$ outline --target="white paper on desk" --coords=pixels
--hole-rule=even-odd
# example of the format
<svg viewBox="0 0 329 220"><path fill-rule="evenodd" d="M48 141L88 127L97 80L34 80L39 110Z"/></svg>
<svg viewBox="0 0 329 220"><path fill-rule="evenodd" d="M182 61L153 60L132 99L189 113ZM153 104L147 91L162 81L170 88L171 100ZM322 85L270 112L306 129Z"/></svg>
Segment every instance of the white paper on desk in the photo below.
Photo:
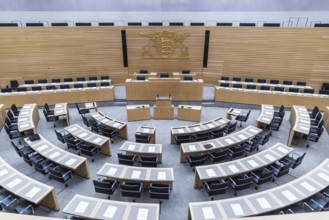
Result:
<svg viewBox="0 0 329 220"><path fill-rule="evenodd" d="M26 118L19 118L18 120L19 122L23 122L29 120Z"/></svg>
<svg viewBox="0 0 329 220"><path fill-rule="evenodd" d="M74 132L73 131L77 130L77 127L73 127L67 130L70 132Z"/></svg>
<svg viewBox="0 0 329 220"><path fill-rule="evenodd" d="M178 129L178 133L184 133L184 130L182 129Z"/></svg>
<svg viewBox="0 0 329 220"><path fill-rule="evenodd" d="M48 148L48 145L43 145L39 147L36 149L39 151L41 151Z"/></svg>
<svg viewBox="0 0 329 220"><path fill-rule="evenodd" d="M131 178L135 179L139 179L141 174L141 171L133 171L131 177Z"/></svg>
<svg viewBox="0 0 329 220"><path fill-rule="evenodd" d="M30 191L25 194L25 196L29 198L32 198L42 189L38 187L33 187Z"/></svg>
<svg viewBox="0 0 329 220"><path fill-rule="evenodd" d="M211 128L216 127L211 123L207 125L210 127Z"/></svg>
<svg viewBox="0 0 329 220"><path fill-rule="evenodd" d="M309 127L307 127L300 125L299 128L303 130L309 130Z"/></svg>
<svg viewBox="0 0 329 220"><path fill-rule="evenodd" d="M60 108L58 107L63 107L63 104L57 104L56 103L55 108L57 107Z"/></svg>
<svg viewBox="0 0 329 220"><path fill-rule="evenodd" d="M148 215L148 211L150 210L143 208L139 208L138 211L137 216L137 220L147 220Z"/></svg>
<svg viewBox="0 0 329 220"><path fill-rule="evenodd" d="M290 152L286 149L282 147L279 147L276 149L284 153L287 153Z"/></svg>
<svg viewBox="0 0 329 220"><path fill-rule="evenodd" d="M242 139L246 139L246 136L242 134L239 134L238 137Z"/></svg>
<svg viewBox="0 0 329 220"><path fill-rule="evenodd" d="M87 103L85 104L86 108L88 108L93 107L93 103Z"/></svg>
<svg viewBox="0 0 329 220"><path fill-rule="evenodd" d="M104 123L105 123L109 121L111 121L106 118L105 118L100 121Z"/></svg>
<svg viewBox="0 0 329 220"><path fill-rule="evenodd" d="M149 133L151 131L149 130L151 129L145 128L143 130L144 133Z"/></svg>
<svg viewBox="0 0 329 220"><path fill-rule="evenodd" d="M120 125L120 123L117 123L117 122L113 124L113 127L119 127Z"/></svg>
<svg viewBox="0 0 329 220"><path fill-rule="evenodd" d="M313 192L315 189L313 186L308 183L304 181L305 182L300 183L300 185L310 192Z"/></svg>
<svg viewBox="0 0 329 220"><path fill-rule="evenodd" d="M63 110L56 110L56 112L57 114L62 113L65 111Z"/></svg>
<svg viewBox="0 0 329 220"><path fill-rule="evenodd" d="M128 150L131 151L135 149L136 145L131 144L128 146Z"/></svg>
<svg viewBox="0 0 329 220"><path fill-rule="evenodd" d="M21 114L19 115L25 115L29 114L29 111L24 111L19 113Z"/></svg>
<svg viewBox="0 0 329 220"><path fill-rule="evenodd" d="M225 138L227 139L224 139L226 143L227 142L229 144L233 144L235 142L231 139L229 138Z"/></svg>
<svg viewBox="0 0 329 220"><path fill-rule="evenodd" d="M79 203L75 210L74 211L74 212L79 213L84 213L87 208L89 204L89 202L79 202Z"/></svg>
<svg viewBox="0 0 329 220"><path fill-rule="evenodd" d="M106 174L112 176L115 174L118 169L113 167L111 167L107 172Z"/></svg>
<svg viewBox="0 0 329 220"><path fill-rule="evenodd" d="M52 153L50 156L49 154L49 158L53 159L59 156L60 155L62 155L58 152L56 152Z"/></svg>
<svg viewBox="0 0 329 220"><path fill-rule="evenodd" d="M215 177L216 175L216 174L213 169L207 169L205 170L208 176L211 177Z"/></svg>
<svg viewBox="0 0 329 220"><path fill-rule="evenodd" d="M249 160L247 161L252 167L256 167L260 165L254 160Z"/></svg>
<svg viewBox="0 0 329 220"><path fill-rule="evenodd" d="M8 173L8 170L4 169L5 170L1 170L0 173L0 177Z"/></svg>
<svg viewBox="0 0 329 220"><path fill-rule="evenodd" d="M265 109L273 109L273 107L271 106L265 106Z"/></svg>
<svg viewBox="0 0 329 220"><path fill-rule="evenodd" d="M271 112L263 112L268 115L273 115L273 113Z"/></svg>
<svg viewBox="0 0 329 220"><path fill-rule="evenodd" d="M299 121L305 124L310 124L310 121L302 119Z"/></svg>
<svg viewBox="0 0 329 220"><path fill-rule="evenodd" d="M77 161L77 160L78 159L73 158L69 159L66 163L65 161L65 165L71 166L71 165Z"/></svg>
<svg viewBox="0 0 329 220"><path fill-rule="evenodd" d="M309 117L309 115L304 113L299 114L303 117Z"/></svg>
<svg viewBox="0 0 329 220"><path fill-rule="evenodd" d="M94 142L92 143L96 143L96 144L100 142L102 139L103 138L98 137L92 141Z"/></svg>
<svg viewBox="0 0 329 220"><path fill-rule="evenodd" d="M157 179L160 180L166 180L166 172L160 171L158 173Z"/></svg>
<svg viewBox="0 0 329 220"><path fill-rule="evenodd" d="M233 211L236 216L244 215L244 213L240 204L231 204L231 207Z"/></svg>
<svg viewBox="0 0 329 220"><path fill-rule="evenodd" d="M281 193L290 201L293 201L297 199L295 195L290 192L289 190L286 190Z"/></svg>
<svg viewBox="0 0 329 220"><path fill-rule="evenodd" d="M149 148L148 146L148 152L155 152L155 147L154 146L150 146Z"/></svg>
<svg viewBox="0 0 329 220"><path fill-rule="evenodd" d="M263 117L262 119L263 121L267 121L267 122L271 121L271 119Z"/></svg>
<svg viewBox="0 0 329 220"><path fill-rule="evenodd" d="M80 138L82 138L88 135L88 133L84 132L80 134L77 136Z"/></svg>
<svg viewBox="0 0 329 220"><path fill-rule="evenodd" d="M271 161L275 161L277 159L275 158L271 155L270 154L266 154L265 156L264 154L264 157Z"/></svg>
<svg viewBox="0 0 329 220"><path fill-rule="evenodd" d="M117 207L109 205L108 206L106 210L103 215L105 217L109 218L113 218L117 210Z"/></svg>
<svg viewBox="0 0 329 220"><path fill-rule="evenodd" d="M298 110L301 111L306 111L306 109L304 108L299 107Z"/></svg>
<svg viewBox="0 0 329 220"><path fill-rule="evenodd" d="M219 122L223 124L227 122L228 121L226 121L222 119L220 119Z"/></svg>
<svg viewBox="0 0 329 220"><path fill-rule="evenodd" d="M196 150L196 146L194 145L189 145L189 150L191 151L195 151Z"/></svg>
<svg viewBox="0 0 329 220"><path fill-rule="evenodd" d="M264 197L260 197L262 198L257 198L257 201L261 207L261 208L266 209L271 208L271 206L267 199Z"/></svg>
<svg viewBox="0 0 329 220"><path fill-rule="evenodd" d="M228 167L233 173L234 171L234 173L239 171L239 169L234 165L229 165Z"/></svg>
<svg viewBox="0 0 329 220"><path fill-rule="evenodd" d="M317 174L319 177L329 182L329 176L321 172Z"/></svg>
<svg viewBox="0 0 329 220"><path fill-rule="evenodd" d="M248 130L254 133L257 133L258 131L256 129L252 128L250 129Z"/></svg>
<svg viewBox="0 0 329 220"><path fill-rule="evenodd" d="M26 124L18 126L21 128L25 128L29 126L29 124Z"/></svg>
<svg viewBox="0 0 329 220"><path fill-rule="evenodd" d="M33 106L31 105L24 105L23 108L31 108Z"/></svg>
<svg viewBox="0 0 329 220"><path fill-rule="evenodd" d="M209 219L215 219L215 216L211 207L203 207L202 210L204 218L208 220Z"/></svg>
<svg viewBox="0 0 329 220"><path fill-rule="evenodd" d="M200 127L194 127L195 132L196 131L200 131L201 130Z"/></svg>
<svg viewBox="0 0 329 220"><path fill-rule="evenodd" d="M22 180L18 178L16 178L5 186L9 187L7 188L12 188L16 186L17 185L22 182Z"/></svg>

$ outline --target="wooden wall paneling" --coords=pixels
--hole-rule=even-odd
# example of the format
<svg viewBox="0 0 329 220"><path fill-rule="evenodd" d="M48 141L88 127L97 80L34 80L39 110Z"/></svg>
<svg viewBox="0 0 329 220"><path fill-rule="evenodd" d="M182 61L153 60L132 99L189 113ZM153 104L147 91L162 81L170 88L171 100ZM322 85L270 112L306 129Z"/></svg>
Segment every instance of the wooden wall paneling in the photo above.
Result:
<svg viewBox="0 0 329 220"><path fill-rule="evenodd" d="M147 27L143 26L135 27L130 26L126 28L127 37L129 72L129 76L132 77L133 73L142 69L147 69L153 72L175 72L180 71L184 69L188 69L193 72L197 72L197 78L202 78L202 73L203 53L204 43L205 27L152 27ZM176 50L173 57L166 59L157 58L153 59L146 58L142 58L143 47L149 42L149 38L140 35L141 32L155 32L158 31L172 31L180 34L183 33L190 33L191 35L186 38L182 43L188 47L189 59L177 59L177 55L178 57L181 50L177 49ZM153 52L155 51L155 48L152 48Z"/></svg>

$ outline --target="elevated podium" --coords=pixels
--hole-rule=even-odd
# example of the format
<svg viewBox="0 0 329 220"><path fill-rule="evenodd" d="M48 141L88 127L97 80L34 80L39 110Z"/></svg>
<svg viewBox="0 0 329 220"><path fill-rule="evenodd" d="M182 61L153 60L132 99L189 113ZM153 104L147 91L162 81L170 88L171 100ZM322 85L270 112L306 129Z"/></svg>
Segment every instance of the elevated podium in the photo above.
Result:
<svg viewBox="0 0 329 220"><path fill-rule="evenodd" d="M157 96L156 99L156 103L154 106L154 119L174 120L174 105L172 105L172 97L170 96Z"/></svg>

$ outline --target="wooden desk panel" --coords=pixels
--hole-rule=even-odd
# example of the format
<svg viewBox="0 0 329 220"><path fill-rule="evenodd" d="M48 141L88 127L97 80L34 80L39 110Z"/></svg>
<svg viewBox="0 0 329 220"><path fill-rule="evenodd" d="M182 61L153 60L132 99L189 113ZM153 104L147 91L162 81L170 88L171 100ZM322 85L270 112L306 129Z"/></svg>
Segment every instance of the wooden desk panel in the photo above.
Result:
<svg viewBox="0 0 329 220"><path fill-rule="evenodd" d="M89 168L87 163L87 159L71 153L58 147L51 143L47 140L41 135L39 133L40 139L32 142L27 138L24 139L27 144L35 151L37 152L44 157L53 162L60 165L61 166L73 171L76 174L82 177L90 179L90 175Z"/></svg>
<svg viewBox="0 0 329 220"><path fill-rule="evenodd" d="M169 106L160 106L154 105L154 119L163 120L173 120L174 118L174 105Z"/></svg>
<svg viewBox="0 0 329 220"><path fill-rule="evenodd" d="M36 133L37 129L37 126L40 118L37 105L35 104L25 104L20 111L18 118L18 124L17 122L19 132L27 132L31 130L34 132L32 133Z"/></svg>
<svg viewBox="0 0 329 220"><path fill-rule="evenodd" d="M4 93L0 93L0 103L4 104L6 108L10 108L14 100L17 107L21 107L27 103L35 103L39 106L43 106L46 103L53 105L57 103L73 103L90 102L90 100L95 101L107 101L114 100L114 89L113 85L108 87L87 88L79 89L57 90L48 90L29 92L18 92Z"/></svg>
<svg viewBox="0 0 329 220"><path fill-rule="evenodd" d="M5 120L7 116L6 109L4 105L2 104L0 104L0 130L2 129L5 123Z"/></svg>
<svg viewBox="0 0 329 220"><path fill-rule="evenodd" d="M259 215L275 211L300 202L308 198L325 189L329 186L329 174L328 170L329 166L329 159L325 159L322 163L308 173L294 180L282 185L260 192L255 193L248 195L227 199L217 200L206 202L201 202L189 203L189 212L188 219L199 220L204 220L209 219L209 216L213 216L213 219L226 219L250 216Z"/></svg>
<svg viewBox="0 0 329 220"><path fill-rule="evenodd" d="M120 151L123 151L127 153L125 154L132 155L137 155L138 159L141 160L141 156L143 155L152 156L157 156L160 163L162 163L162 144L149 144L130 142L126 141L120 148Z"/></svg>
<svg viewBox="0 0 329 220"><path fill-rule="evenodd" d="M150 106L148 105L127 105L126 108L128 121L133 121L146 120L150 120Z"/></svg>
<svg viewBox="0 0 329 220"><path fill-rule="evenodd" d="M57 211L59 210L59 206L55 189L52 187L37 181L21 173L12 167L4 160L0 156L0 186L12 193L22 198L35 204L39 204L45 206L49 208Z"/></svg>
<svg viewBox="0 0 329 220"><path fill-rule="evenodd" d="M153 100L158 95L162 96L166 96L171 95L173 100L192 101L202 101L203 95L203 80L198 80L189 82L185 81L173 81L162 79L157 80L153 81L144 81L138 82L134 80L128 79L126 81L126 100Z"/></svg>
<svg viewBox="0 0 329 220"><path fill-rule="evenodd" d="M329 95L310 94L306 94L300 93L298 95L293 93L286 93L288 92L283 93L272 91L251 90L243 89L225 88L219 87L215 87L215 100L217 101L237 103L247 104L251 104L260 105L264 103L270 104L279 107L283 105L290 108L294 105L299 105L304 106L309 109L313 109L317 105L323 111L329 104Z"/></svg>
<svg viewBox="0 0 329 220"><path fill-rule="evenodd" d="M307 110L304 106L298 106L294 105L291 110L291 112L289 120L291 127L290 131L287 145L290 146L292 145L292 142L295 135L300 135L298 134L304 135L308 135L310 130L311 124L311 122L308 111Z"/></svg>
<svg viewBox="0 0 329 220"><path fill-rule="evenodd" d="M274 109L273 105L268 105L262 104L261 107L260 114L258 118L257 119L256 125L258 128L262 128L267 126L270 125L274 117Z"/></svg>
<svg viewBox="0 0 329 220"><path fill-rule="evenodd" d="M189 121L200 122L201 118L201 116L202 106L183 105L179 105L177 109L178 109L177 118L179 120L184 120Z"/></svg>
<svg viewBox="0 0 329 220"><path fill-rule="evenodd" d="M156 131L155 127L148 126L144 125L142 125L137 128L136 133L143 135L147 135L151 137L150 142L150 143L155 144L156 142Z"/></svg>
<svg viewBox="0 0 329 220"><path fill-rule="evenodd" d="M68 111L67 103L56 103L54 107L54 116L63 116L65 117L67 126L71 125L70 124L69 109ZM55 124L55 121L54 122Z"/></svg>
<svg viewBox="0 0 329 220"><path fill-rule="evenodd" d="M324 111L323 119L324 121L324 126L326 129L329 135L329 107L326 107Z"/></svg>

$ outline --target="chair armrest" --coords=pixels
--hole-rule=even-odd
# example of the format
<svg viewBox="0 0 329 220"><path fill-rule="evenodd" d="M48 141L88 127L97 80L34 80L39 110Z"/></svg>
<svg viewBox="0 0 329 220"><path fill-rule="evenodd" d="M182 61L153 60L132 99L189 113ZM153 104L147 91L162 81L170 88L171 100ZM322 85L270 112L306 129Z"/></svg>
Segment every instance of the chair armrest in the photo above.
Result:
<svg viewBox="0 0 329 220"><path fill-rule="evenodd" d="M255 177L255 178L259 179L259 175L258 177L254 172L251 172L251 176Z"/></svg>
<svg viewBox="0 0 329 220"><path fill-rule="evenodd" d="M23 212L29 208L33 209L32 210L32 214L34 214L35 213L34 208L32 205L27 205L29 206L25 207L26 208L22 210L24 211L21 212Z"/></svg>
<svg viewBox="0 0 329 220"><path fill-rule="evenodd" d="M294 156L298 157L302 156L296 153L292 153L291 156L291 158L295 159Z"/></svg>
<svg viewBox="0 0 329 220"><path fill-rule="evenodd" d="M229 148L228 149L227 148L228 152L233 153L235 152L233 151Z"/></svg>
<svg viewBox="0 0 329 220"><path fill-rule="evenodd" d="M67 171L66 173L64 173L63 177L68 176L68 175L72 176L72 171L71 170Z"/></svg>

